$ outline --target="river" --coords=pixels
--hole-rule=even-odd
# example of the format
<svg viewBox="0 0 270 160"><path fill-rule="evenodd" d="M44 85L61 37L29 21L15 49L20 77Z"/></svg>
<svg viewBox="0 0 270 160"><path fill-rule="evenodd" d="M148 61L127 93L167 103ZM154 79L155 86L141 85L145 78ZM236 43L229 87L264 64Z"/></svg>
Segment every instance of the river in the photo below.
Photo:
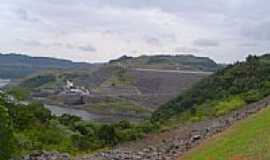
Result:
<svg viewBox="0 0 270 160"><path fill-rule="evenodd" d="M68 114L78 116L82 118L84 120L94 120L100 117L100 116L95 115L83 110L74 109L61 107L54 105L52 105L44 104L45 108L49 109L52 113L53 115L60 116L63 114ZM0 90L4 87L9 84L10 80L8 79L0 79ZM29 103L27 102L22 102L25 103Z"/></svg>
<svg viewBox="0 0 270 160"><path fill-rule="evenodd" d="M10 81L9 79L0 79L0 89L7 85Z"/></svg>
<svg viewBox="0 0 270 160"><path fill-rule="evenodd" d="M67 114L76 116L80 117L84 120L94 120L99 118L99 116L94 114L92 114L86 111L82 110L67 108L61 107L54 105L52 105L44 104L44 107L48 109L52 112L53 115L60 116L64 114Z"/></svg>
<svg viewBox="0 0 270 160"><path fill-rule="evenodd" d="M92 113L79 109L75 109L71 108L63 107L56 105L51 105L44 103L43 103L45 108L49 109L53 115L58 116L62 116L60 115L67 114L72 115L80 117L84 120L90 120L94 121L110 123L113 122L128 118L129 119L133 121L137 121L141 120L140 118L132 117L128 117L120 115L106 115L94 113ZM0 79L0 90L10 82L10 80L4 79ZM30 102L24 101L19 103L27 104Z"/></svg>

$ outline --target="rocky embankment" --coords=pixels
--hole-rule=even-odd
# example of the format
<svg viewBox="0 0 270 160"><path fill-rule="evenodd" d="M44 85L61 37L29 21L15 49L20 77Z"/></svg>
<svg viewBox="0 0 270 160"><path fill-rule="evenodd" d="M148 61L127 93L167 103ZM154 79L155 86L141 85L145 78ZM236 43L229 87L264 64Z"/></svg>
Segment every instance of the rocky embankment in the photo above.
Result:
<svg viewBox="0 0 270 160"><path fill-rule="evenodd" d="M174 160L180 157L186 152L199 144L204 140L223 131L230 126L236 122L245 118L250 115L255 113L266 107L270 104L270 96L258 102L250 104L227 115L214 119L208 120L190 125L177 128L177 129L156 135L152 137L147 137L140 141L121 145L110 151L97 153L97 154L89 156L76 158L76 160Z"/></svg>
<svg viewBox="0 0 270 160"><path fill-rule="evenodd" d="M21 160L71 160L69 155L67 154L63 154L55 152L51 152L39 151L35 151L37 152L33 152L32 154L26 156Z"/></svg>

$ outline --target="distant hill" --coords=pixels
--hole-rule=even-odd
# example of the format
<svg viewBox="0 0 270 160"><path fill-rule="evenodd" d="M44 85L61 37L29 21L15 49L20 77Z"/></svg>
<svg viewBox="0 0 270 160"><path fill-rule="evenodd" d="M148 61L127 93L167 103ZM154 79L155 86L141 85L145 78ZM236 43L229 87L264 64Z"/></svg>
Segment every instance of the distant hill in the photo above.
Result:
<svg viewBox="0 0 270 160"><path fill-rule="evenodd" d="M129 57L125 55L117 59L109 61L110 64L120 65L128 67L142 68L163 69L171 69L201 71L216 71L221 68L222 68L222 65L220 65L215 62L211 59L207 57L198 57L191 55L177 55L173 56L169 55L165 55L145 56L147 55L136 57Z"/></svg>
<svg viewBox="0 0 270 160"><path fill-rule="evenodd" d="M179 95L178 97L163 105L153 114L153 120L158 121L167 122L170 120L184 121L191 120L200 120L209 117L214 117L225 114L233 110L243 106L249 103L257 101L270 94L270 55L268 54L259 57L253 56L248 56L245 62L238 62L233 65L230 65L214 74L194 84L192 88Z"/></svg>
<svg viewBox="0 0 270 160"><path fill-rule="evenodd" d="M70 69L85 68L92 69L90 68L95 66L94 65L87 63L77 63L67 60L53 58L43 57L33 57L25 55L11 53L13 54L0 54L0 78L7 78L11 79L16 78L21 78L30 75L39 71L51 69Z"/></svg>

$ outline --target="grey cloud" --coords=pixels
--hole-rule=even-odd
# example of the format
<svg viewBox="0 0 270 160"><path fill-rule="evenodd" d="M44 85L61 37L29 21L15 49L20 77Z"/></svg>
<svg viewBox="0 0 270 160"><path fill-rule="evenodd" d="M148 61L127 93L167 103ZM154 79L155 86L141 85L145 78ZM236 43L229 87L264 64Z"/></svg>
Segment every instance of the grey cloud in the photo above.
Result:
<svg viewBox="0 0 270 160"><path fill-rule="evenodd" d="M78 46L77 48L82 51L89 52L96 52L96 48L92 47L94 46L88 45L86 46Z"/></svg>
<svg viewBox="0 0 270 160"><path fill-rule="evenodd" d="M47 46L47 45L39 41L35 40L30 40L18 38L16 38L16 43L17 41L20 45L21 44L25 46L35 47L39 46L37 47L43 46Z"/></svg>
<svg viewBox="0 0 270 160"><path fill-rule="evenodd" d="M195 48L188 47L182 46L181 47L177 47L175 48L175 52L184 53L198 53L201 51L199 49Z"/></svg>
<svg viewBox="0 0 270 160"><path fill-rule="evenodd" d="M270 21L269 17L270 13L269 7L270 1L266 0L178 0L76 0L45 0L41 1L35 0L2 0L0 7L0 32L6 40L0 40L0 44L7 50L15 48L20 48L20 50L32 48L34 52L54 52L59 53L71 50L68 54L74 54L74 51L91 52L101 51L109 56L114 57L115 53L124 52L128 53L140 47L140 52L152 52L170 50L176 46L175 52L195 53L200 53L218 58L223 57L215 53L227 55L230 53L236 53L234 58L243 56L252 47L252 52L260 52L268 47L261 44L268 44L270 39ZM23 37L23 40L12 43L18 37ZM95 46L85 44L85 43L95 41ZM177 47L179 44L190 47ZM93 56L93 59L105 56ZM74 44L71 42L81 42L81 44ZM2 45L9 43L7 47ZM150 45L142 45L146 43ZM154 50L152 46L156 46Z"/></svg>
<svg viewBox="0 0 270 160"><path fill-rule="evenodd" d="M256 43L250 42L246 42L244 43L243 43L238 44L242 47L255 47L259 45Z"/></svg>
<svg viewBox="0 0 270 160"><path fill-rule="evenodd" d="M193 43L195 46L206 47L215 47L220 45L218 41L209 39L198 39L193 42Z"/></svg>
<svg viewBox="0 0 270 160"><path fill-rule="evenodd" d="M73 49L85 52L95 52L98 50L96 48L90 45L77 45L71 44L67 43L69 44L64 45L69 49L75 50Z"/></svg>
<svg viewBox="0 0 270 160"><path fill-rule="evenodd" d="M147 44L154 46L161 46L161 43L159 39L154 37L145 37L144 39Z"/></svg>
<svg viewBox="0 0 270 160"><path fill-rule="evenodd" d="M246 27L241 31L242 35L248 38L250 38L254 40L258 40L265 41L263 40L269 41L270 39L270 21L269 21L258 23L258 21L254 22L254 24Z"/></svg>
<svg viewBox="0 0 270 160"><path fill-rule="evenodd" d="M27 10L20 8L16 10L16 13L19 19L30 22L35 22L40 21L36 18L31 16Z"/></svg>

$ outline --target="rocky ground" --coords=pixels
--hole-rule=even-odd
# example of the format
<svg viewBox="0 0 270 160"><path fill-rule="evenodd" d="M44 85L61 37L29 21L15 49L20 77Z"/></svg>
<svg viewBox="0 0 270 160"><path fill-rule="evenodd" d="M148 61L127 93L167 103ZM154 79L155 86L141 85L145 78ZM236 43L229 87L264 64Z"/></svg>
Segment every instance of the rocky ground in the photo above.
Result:
<svg viewBox="0 0 270 160"><path fill-rule="evenodd" d="M266 107L270 104L270 96L260 101L249 105L248 105L227 115L214 119L208 120L201 122L177 128L172 131L161 133L157 135L150 135L146 137L142 140L137 142L133 142L121 145L110 151L102 152L90 156L80 157L76 158L76 160L174 160L180 157L187 151L201 143L205 140L223 131L230 126L236 122L245 118L250 115L255 113Z"/></svg>
<svg viewBox="0 0 270 160"><path fill-rule="evenodd" d="M35 151L37 152L33 152L32 154L26 156L21 160L71 160L69 155L67 154L63 154L55 152L54 153L50 152L40 151Z"/></svg>

